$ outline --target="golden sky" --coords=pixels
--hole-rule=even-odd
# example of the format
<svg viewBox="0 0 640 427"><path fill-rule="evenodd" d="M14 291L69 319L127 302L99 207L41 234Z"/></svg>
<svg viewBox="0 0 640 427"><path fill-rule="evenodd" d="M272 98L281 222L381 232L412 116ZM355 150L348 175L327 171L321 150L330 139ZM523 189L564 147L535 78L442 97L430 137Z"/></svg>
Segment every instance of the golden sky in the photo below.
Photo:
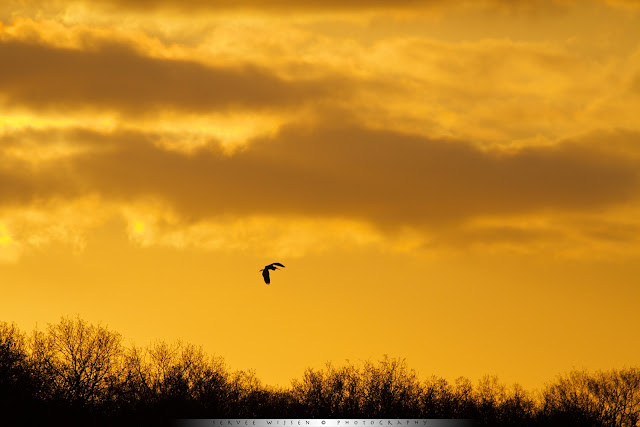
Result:
<svg viewBox="0 0 640 427"><path fill-rule="evenodd" d="M401 356L422 376L478 378L489 373L534 389L571 368L608 369L640 364L640 309L640 2L631 0L439 1L144 0L8 0L0 8L0 314L27 331L76 313L90 322L102 322L140 346L157 339L189 341L226 360L233 369L254 369L266 384L286 385L310 366ZM272 285L265 285L257 269L276 260L288 267L272 274Z"/></svg>

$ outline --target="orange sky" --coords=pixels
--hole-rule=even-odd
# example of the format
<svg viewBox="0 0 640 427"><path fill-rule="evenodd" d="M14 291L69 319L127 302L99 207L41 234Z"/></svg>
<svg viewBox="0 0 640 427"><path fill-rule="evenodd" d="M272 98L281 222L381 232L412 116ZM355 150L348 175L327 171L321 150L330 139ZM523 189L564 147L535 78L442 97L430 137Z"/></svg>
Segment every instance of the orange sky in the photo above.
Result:
<svg viewBox="0 0 640 427"><path fill-rule="evenodd" d="M504 381L534 388L573 368L615 369L639 364L640 230L640 6L636 1L473 1L340 1L240 0L234 1L10 0L0 5L0 317L28 331L76 313L90 322L102 322L140 346L157 339L189 341L226 360L232 369L254 369L265 383L286 385L308 366L402 356L423 377L435 374L450 379L496 374ZM272 274L272 285L265 286L257 269L276 260L288 267Z"/></svg>

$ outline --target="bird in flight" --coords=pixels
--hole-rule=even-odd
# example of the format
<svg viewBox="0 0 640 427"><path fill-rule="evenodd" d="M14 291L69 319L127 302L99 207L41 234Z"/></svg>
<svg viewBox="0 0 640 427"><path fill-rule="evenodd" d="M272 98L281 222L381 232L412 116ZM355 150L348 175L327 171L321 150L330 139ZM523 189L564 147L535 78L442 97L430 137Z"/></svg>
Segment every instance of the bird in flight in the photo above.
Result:
<svg viewBox="0 0 640 427"><path fill-rule="evenodd" d="M262 271L262 275L266 284L270 284L270 281L269 270L274 270L274 271L278 269L277 267L285 267L283 264L276 262L268 265L258 271Z"/></svg>

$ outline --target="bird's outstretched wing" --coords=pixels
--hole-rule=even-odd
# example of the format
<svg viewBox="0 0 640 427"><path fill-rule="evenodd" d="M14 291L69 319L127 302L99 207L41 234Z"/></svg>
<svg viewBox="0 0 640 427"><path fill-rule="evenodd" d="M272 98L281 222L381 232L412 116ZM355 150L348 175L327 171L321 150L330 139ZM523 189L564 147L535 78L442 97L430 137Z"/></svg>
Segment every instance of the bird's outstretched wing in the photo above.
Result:
<svg viewBox="0 0 640 427"><path fill-rule="evenodd" d="M282 267L286 267L282 264L277 262L275 262L270 265L273 265Z"/></svg>
<svg viewBox="0 0 640 427"><path fill-rule="evenodd" d="M266 284L270 284L270 281L269 270L265 268L262 272L263 277Z"/></svg>

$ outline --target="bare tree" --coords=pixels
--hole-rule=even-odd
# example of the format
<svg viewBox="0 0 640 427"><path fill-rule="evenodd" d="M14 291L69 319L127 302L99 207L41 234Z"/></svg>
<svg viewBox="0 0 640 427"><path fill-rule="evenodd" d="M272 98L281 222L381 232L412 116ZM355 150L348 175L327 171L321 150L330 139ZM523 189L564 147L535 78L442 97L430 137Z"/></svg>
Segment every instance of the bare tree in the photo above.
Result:
<svg viewBox="0 0 640 427"><path fill-rule="evenodd" d="M117 388L123 370L122 357L123 350L121 335L100 325L92 325L79 318L72 319L63 317L59 323L48 326L46 333L36 331L32 337L31 350L32 359L40 374L50 380L52 388L51 392L56 394L76 406L94 405L108 402Z"/></svg>
<svg viewBox="0 0 640 427"><path fill-rule="evenodd" d="M35 374L29 361L25 335L21 332L15 324L0 322L0 417L6 417L16 413L22 415L39 408L40 388L42 384Z"/></svg>
<svg viewBox="0 0 640 427"><path fill-rule="evenodd" d="M633 368L618 370L613 370L605 372L600 371L592 375L585 371L573 371L564 376L560 376L556 382L548 386L542 394L545 416L549 418L558 418L574 420L576 424L586 424L627 427L640 425L640 369Z"/></svg>
<svg viewBox="0 0 640 427"><path fill-rule="evenodd" d="M640 368L630 368L600 372L574 371L560 377L538 394L532 395L518 385L507 387L494 376L483 377L475 387L467 378L461 377L451 383L435 376L420 382L415 371L407 367L405 360L386 357L376 363L347 364L337 367L328 362L322 370L307 369L300 380L294 380L290 389L263 386L254 370L228 372L222 359L208 357L201 348L180 342L170 344L160 341L145 348L133 346L125 349L119 334L99 325L92 325L78 318L62 318L59 323L48 326L45 331L36 331L28 338L14 325L0 322L0 425L11 415L30 413L38 420L78 413L82 416L129 415L160 420L174 418L277 417L350 418L368 417L393 418L472 418L485 425L550 425L640 427Z"/></svg>
<svg viewBox="0 0 640 427"><path fill-rule="evenodd" d="M8 382L15 379L17 371L24 369L27 356L24 336L20 331L15 324L9 324L5 322L0 322L0 386L8 385Z"/></svg>
<svg viewBox="0 0 640 427"><path fill-rule="evenodd" d="M311 417L332 417L380 416L387 417L417 415L420 410L421 388L415 371L407 368L404 359L395 359L385 356L377 365L368 361L359 368L351 364L338 368L334 367L331 363L327 363L325 369L320 370L306 369L302 381L293 381L293 394L302 406L309 408Z"/></svg>
<svg viewBox="0 0 640 427"><path fill-rule="evenodd" d="M605 372L598 371L589 382L589 390L595 395L599 402L598 408L602 418L608 425L621 426L640 426L640 369L636 368L626 368L619 370L613 370Z"/></svg>
<svg viewBox="0 0 640 427"><path fill-rule="evenodd" d="M421 416L429 418L446 418L451 416L454 412L455 401L453 395L454 391L452 386L444 379L434 375L422 383L422 390L420 406L421 408Z"/></svg>
<svg viewBox="0 0 640 427"><path fill-rule="evenodd" d="M380 362L376 365L370 362L365 362L363 370L363 383L366 412L374 416L386 417L409 416L415 416L414 410L419 407L421 389L416 372L408 367L404 359L389 358L386 354Z"/></svg>
<svg viewBox="0 0 640 427"><path fill-rule="evenodd" d="M179 341L173 344L169 344L163 341L159 341L144 349L133 347L125 355L126 375L125 388L130 404L145 407L147 411L153 410L178 416L180 411L187 409L194 413L206 413L210 416L224 413L231 395L228 375L222 359L216 358L208 358L201 348Z"/></svg>

